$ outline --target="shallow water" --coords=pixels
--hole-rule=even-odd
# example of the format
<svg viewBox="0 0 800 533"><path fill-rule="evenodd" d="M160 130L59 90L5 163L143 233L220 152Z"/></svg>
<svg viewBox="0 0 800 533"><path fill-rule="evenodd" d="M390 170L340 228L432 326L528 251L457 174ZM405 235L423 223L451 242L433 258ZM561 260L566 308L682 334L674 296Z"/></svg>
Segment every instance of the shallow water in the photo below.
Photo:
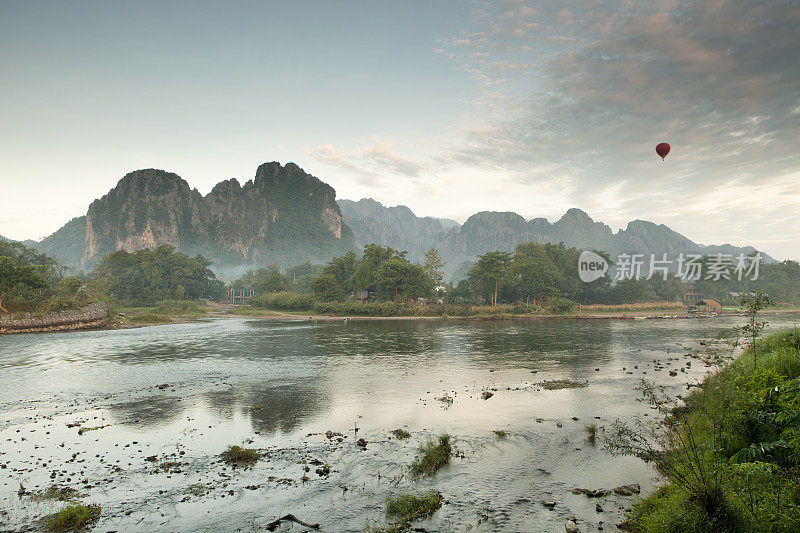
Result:
<svg viewBox="0 0 800 533"><path fill-rule="evenodd" d="M584 427L653 413L634 390L643 377L668 386L673 394L686 393L686 382L698 382L710 368L687 355L699 342L741 322L737 318L699 320L552 320L505 322L419 321L326 322L219 319L129 330L0 336L0 530L19 530L58 506L16 494L21 484L32 493L55 482L80 489L85 501L102 504L103 514L94 531L253 531L289 512L328 531L360 531L372 521L381 523L387 494L435 487L447 501L433 517L415 524L432 531L562 531L567 517L576 516L582 531L614 528L633 499L614 495L602 498L603 513L595 512L595 501L571 493L571 488L609 488L638 481L646 492L658 481L649 467L636 459L609 457L599 445L588 443ZM432 479L410 481L405 470L420 442L445 431L454 436L459 455ZM227 445L244 443L266 455L250 470L226 468L216 457ZM585 388L546 391L535 384L555 378L589 382ZM797 323L797 316L770 317L773 327ZM403 427L413 436L398 442L388 432ZM316 475L316 460L331 466L329 476ZM203 483L207 494L188 494L187 487ZM166 471L157 467L166 460L182 463ZM341 441L324 437L327 430L343 433ZM369 442L365 451L354 444L360 436ZM542 500L555 500L555 509L544 508ZM452 405L436 399L446 394L453 398ZM508 438L500 439L492 431L507 430ZM670 368L683 369L676 378L667 374ZM106 426L78 435L79 428ZM480 399L484 390L495 392L489 400ZM306 528L285 524L285 530L302 531ZM654 359L666 368L656 372Z"/></svg>

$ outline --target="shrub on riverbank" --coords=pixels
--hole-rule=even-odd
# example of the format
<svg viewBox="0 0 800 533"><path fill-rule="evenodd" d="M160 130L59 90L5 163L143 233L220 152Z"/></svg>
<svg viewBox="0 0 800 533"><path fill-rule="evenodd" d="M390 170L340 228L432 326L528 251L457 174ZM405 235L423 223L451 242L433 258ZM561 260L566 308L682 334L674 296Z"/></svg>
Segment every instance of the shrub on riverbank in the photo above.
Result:
<svg viewBox="0 0 800 533"><path fill-rule="evenodd" d="M313 297L309 294L281 291L282 292L260 293L248 299L248 303L253 306L258 308L291 311L308 310L312 309L315 303Z"/></svg>
<svg viewBox="0 0 800 533"><path fill-rule="evenodd" d="M686 400L688 411L666 419L666 430L657 441L661 449L651 449L649 458L668 478L669 483L637 504L627 524L628 530L648 532L697 531L800 531L800 346L800 329L775 333L757 344L757 366L753 366L753 347L749 348L731 364L706 380L702 388L692 393ZM626 451L648 458L646 447L635 445ZM633 430L628 436L641 437Z"/></svg>
<svg viewBox="0 0 800 533"><path fill-rule="evenodd" d="M413 478L435 475L438 470L450 463L452 452L451 436L445 433L441 435L436 439L430 439L419 447L419 452L417 458L410 464L410 470Z"/></svg>
<svg viewBox="0 0 800 533"><path fill-rule="evenodd" d="M97 522L101 514L101 509L100 505L92 504L73 504L65 507L59 511L42 519L43 530L51 532L61 532L82 530Z"/></svg>
<svg viewBox="0 0 800 533"><path fill-rule="evenodd" d="M232 466L248 467L253 465L259 460L260 456L256 450L252 449L243 448L237 445L232 445L227 448L220 456L224 462Z"/></svg>

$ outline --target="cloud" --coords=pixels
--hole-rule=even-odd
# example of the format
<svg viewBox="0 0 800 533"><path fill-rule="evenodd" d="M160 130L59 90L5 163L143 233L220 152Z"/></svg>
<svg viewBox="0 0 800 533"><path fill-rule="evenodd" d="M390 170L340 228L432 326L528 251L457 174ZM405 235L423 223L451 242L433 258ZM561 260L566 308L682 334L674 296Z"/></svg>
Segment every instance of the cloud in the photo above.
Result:
<svg viewBox="0 0 800 533"><path fill-rule="evenodd" d="M307 147L305 151L310 156L324 164L344 170L347 174L358 183L380 186L384 178L394 177L411 178L419 178L425 170L429 170L433 163L429 161L418 161L398 155L393 148L393 143L383 140L375 135L361 141L362 146L357 149L347 153L338 150L332 145L327 143L314 148Z"/></svg>
<svg viewBox="0 0 800 533"><path fill-rule="evenodd" d="M800 4L777 2L613 2L542 1L529 5L484 3L476 11L473 32L487 35L484 43L469 42L468 51L451 48L457 67L482 82L486 89L475 98L475 108L486 111L482 121L464 129L461 141L450 146L450 153L440 157L489 169L501 169L516 177L517 185L533 189L544 183L561 183L570 201L618 217L627 215L644 218L658 213L664 221L679 223L695 209L716 210L717 228L740 228L739 241L760 237L756 227L766 220L753 213L764 210L774 219L798 223L798 196L782 197L786 178L800 167L800 153L795 144L800 135L800 71L797 67L800 45L796 29L800 24ZM662 139L671 143L674 149L663 165L652 149ZM793 245L793 255L800 258L800 244ZM743 194L741 203L733 200L731 194Z"/></svg>

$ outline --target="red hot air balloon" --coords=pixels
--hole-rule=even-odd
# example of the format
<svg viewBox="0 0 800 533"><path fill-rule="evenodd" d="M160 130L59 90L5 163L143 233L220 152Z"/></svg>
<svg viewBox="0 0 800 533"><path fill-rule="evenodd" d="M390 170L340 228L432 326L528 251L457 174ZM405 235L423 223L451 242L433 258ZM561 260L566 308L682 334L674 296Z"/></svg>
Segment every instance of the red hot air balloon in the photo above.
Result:
<svg viewBox="0 0 800 533"><path fill-rule="evenodd" d="M670 146L667 142L662 142L657 145L655 149L656 153L664 160L664 159L668 154L670 150Z"/></svg>

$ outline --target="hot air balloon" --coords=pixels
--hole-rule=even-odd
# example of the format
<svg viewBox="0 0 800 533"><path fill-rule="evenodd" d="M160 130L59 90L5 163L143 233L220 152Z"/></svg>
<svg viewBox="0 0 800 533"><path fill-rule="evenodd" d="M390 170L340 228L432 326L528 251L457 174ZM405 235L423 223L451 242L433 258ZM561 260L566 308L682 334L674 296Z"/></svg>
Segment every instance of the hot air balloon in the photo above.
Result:
<svg viewBox="0 0 800 533"><path fill-rule="evenodd" d="M668 154L670 150L670 146L667 142L663 142L658 144L655 148L656 153L664 160L664 159Z"/></svg>

